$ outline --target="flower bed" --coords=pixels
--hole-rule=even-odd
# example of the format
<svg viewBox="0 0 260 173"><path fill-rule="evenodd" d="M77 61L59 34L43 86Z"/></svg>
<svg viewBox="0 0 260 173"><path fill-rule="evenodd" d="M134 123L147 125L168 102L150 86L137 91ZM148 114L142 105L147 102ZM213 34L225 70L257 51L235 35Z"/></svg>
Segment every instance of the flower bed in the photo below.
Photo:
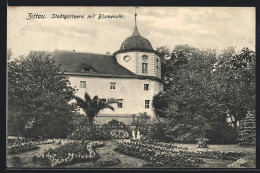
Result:
<svg viewBox="0 0 260 173"><path fill-rule="evenodd" d="M55 143L56 139L47 139L43 140L41 140L34 142L37 144L35 145L49 144Z"/></svg>
<svg viewBox="0 0 260 173"><path fill-rule="evenodd" d="M34 143L30 142L26 142L28 143L13 144L15 145L9 146L7 148L8 154L15 154L19 153L24 152L35 150L41 148L39 147Z"/></svg>
<svg viewBox="0 0 260 173"><path fill-rule="evenodd" d="M34 163L39 161L46 164L44 165L46 166L50 166L52 167L64 165L74 163L89 161L93 160L98 159L99 155L95 152L94 148L97 147L101 147L105 145L103 144L105 143L96 141L92 142L87 142L81 141L83 142L73 142L65 144L55 149L51 149L51 148L43 153L40 154L39 157L33 159Z"/></svg>
<svg viewBox="0 0 260 173"><path fill-rule="evenodd" d="M115 150L123 154L142 159L146 160L150 163L147 165L151 165L157 167L193 167L204 162L201 158L219 159L226 160L236 160L241 157L245 156L245 153L241 152L233 151L222 152L214 150L206 149L188 150L188 148L179 147L175 146L171 143L156 142L150 141L135 141L131 140L130 142L118 142L118 146Z"/></svg>
<svg viewBox="0 0 260 173"><path fill-rule="evenodd" d="M90 126L86 126L80 127L76 129L70 134L69 134L67 138L71 140L107 140L111 139L111 137L109 129L105 128L100 128L94 125Z"/></svg>
<svg viewBox="0 0 260 173"><path fill-rule="evenodd" d="M194 167L198 166L199 163L203 163L203 160L187 155L183 151L188 150L185 148L178 147L173 147L168 144L158 143L153 144L144 142L136 141L131 141L129 142L120 142L119 141L118 146L115 150L121 153L126 155L143 159L149 162L148 166L149 165L151 165L154 167Z"/></svg>
<svg viewBox="0 0 260 173"><path fill-rule="evenodd" d="M112 129L110 132L111 138L116 139L125 139L130 138L129 135L129 133L124 129Z"/></svg>
<svg viewBox="0 0 260 173"><path fill-rule="evenodd" d="M159 150L170 153L174 153L179 152L184 153L193 157L204 158L214 159L231 160L236 160L241 157L245 157L245 153L241 151L227 151L223 152L215 150L209 149L204 149L188 150L188 148L174 146L174 144L172 143L168 143L149 141L142 141L143 144L149 144L148 146L152 147Z"/></svg>

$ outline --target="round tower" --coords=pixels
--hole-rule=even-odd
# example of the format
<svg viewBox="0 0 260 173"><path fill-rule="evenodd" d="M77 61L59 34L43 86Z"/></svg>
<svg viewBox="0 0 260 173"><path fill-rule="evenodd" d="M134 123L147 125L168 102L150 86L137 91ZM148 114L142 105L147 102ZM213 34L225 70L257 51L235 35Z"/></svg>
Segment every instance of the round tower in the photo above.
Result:
<svg viewBox="0 0 260 173"><path fill-rule="evenodd" d="M149 76L154 76L160 78L161 78L161 56L158 52L154 50L149 40L141 36L138 30L136 23L136 18L137 14L135 12L135 23L134 30L131 36L125 39L123 43L121 45L120 49L114 53L119 64L123 66L134 73L138 75Z"/></svg>

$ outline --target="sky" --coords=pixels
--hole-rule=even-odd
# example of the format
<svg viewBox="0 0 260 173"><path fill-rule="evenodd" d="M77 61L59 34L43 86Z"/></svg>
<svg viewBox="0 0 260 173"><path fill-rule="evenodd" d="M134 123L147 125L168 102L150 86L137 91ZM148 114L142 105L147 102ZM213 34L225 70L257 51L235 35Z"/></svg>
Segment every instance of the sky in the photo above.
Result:
<svg viewBox="0 0 260 173"><path fill-rule="evenodd" d="M139 8L131 7L13 7L8 7L7 42L8 49L11 49L14 57L21 55L25 55L32 51L38 50L42 51L65 50L103 54L109 52L112 54L119 49L124 40L132 34L135 25L134 14L136 9L137 15L137 26L140 34L151 42L154 49L161 46L167 46L171 51L176 45L187 44L202 49L214 49L221 50L231 46L236 47L237 52L246 46L255 51L255 7L137 7ZM83 15L86 17L79 19L74 19L52 18L53 14L62 15L60 14ZM99 14L110 15L120 15L124 17L113 19L104 18L98 19ZM28 13L41 15L45 15L43 19L33 18L28 20ZM96 17L87 19L88 15Z"/></svg>

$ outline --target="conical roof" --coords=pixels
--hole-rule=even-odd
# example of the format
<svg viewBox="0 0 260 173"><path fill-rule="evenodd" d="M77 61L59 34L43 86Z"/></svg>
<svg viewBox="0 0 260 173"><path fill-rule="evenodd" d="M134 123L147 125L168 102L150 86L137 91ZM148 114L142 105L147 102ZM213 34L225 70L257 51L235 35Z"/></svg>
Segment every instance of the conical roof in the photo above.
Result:
<svg viewBox="0 0 260 173"><path fill-rule="evenodd" d="M133 34L131 36L124 40L124 42L122 43L119 51L134 50L140 50L142 51L149 50L149 51L153 50L152 46L150 42L150 41L143 37L142 37L138 31L138 29L136 25L134 28Z"/></svg>

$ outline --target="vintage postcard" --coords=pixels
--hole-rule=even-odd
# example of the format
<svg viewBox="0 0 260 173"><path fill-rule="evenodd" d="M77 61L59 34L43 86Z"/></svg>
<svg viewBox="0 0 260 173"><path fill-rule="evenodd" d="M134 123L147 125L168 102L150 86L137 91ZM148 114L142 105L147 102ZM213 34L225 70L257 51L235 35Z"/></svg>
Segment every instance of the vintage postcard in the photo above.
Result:
<svg viewBox="0 0 260 173"><path fill-rule="evenodd" d="M163 7L135 6L119 7L75 6L71 7L59 6L9 6L7 18L7 68L8 72L7 135L7 168L80 168L84 169L97 168L213 168L256 168L256 123L255 116L256 90L255 86L256 60L255 46L256 34L256 11L254 7Z"/></svg>

